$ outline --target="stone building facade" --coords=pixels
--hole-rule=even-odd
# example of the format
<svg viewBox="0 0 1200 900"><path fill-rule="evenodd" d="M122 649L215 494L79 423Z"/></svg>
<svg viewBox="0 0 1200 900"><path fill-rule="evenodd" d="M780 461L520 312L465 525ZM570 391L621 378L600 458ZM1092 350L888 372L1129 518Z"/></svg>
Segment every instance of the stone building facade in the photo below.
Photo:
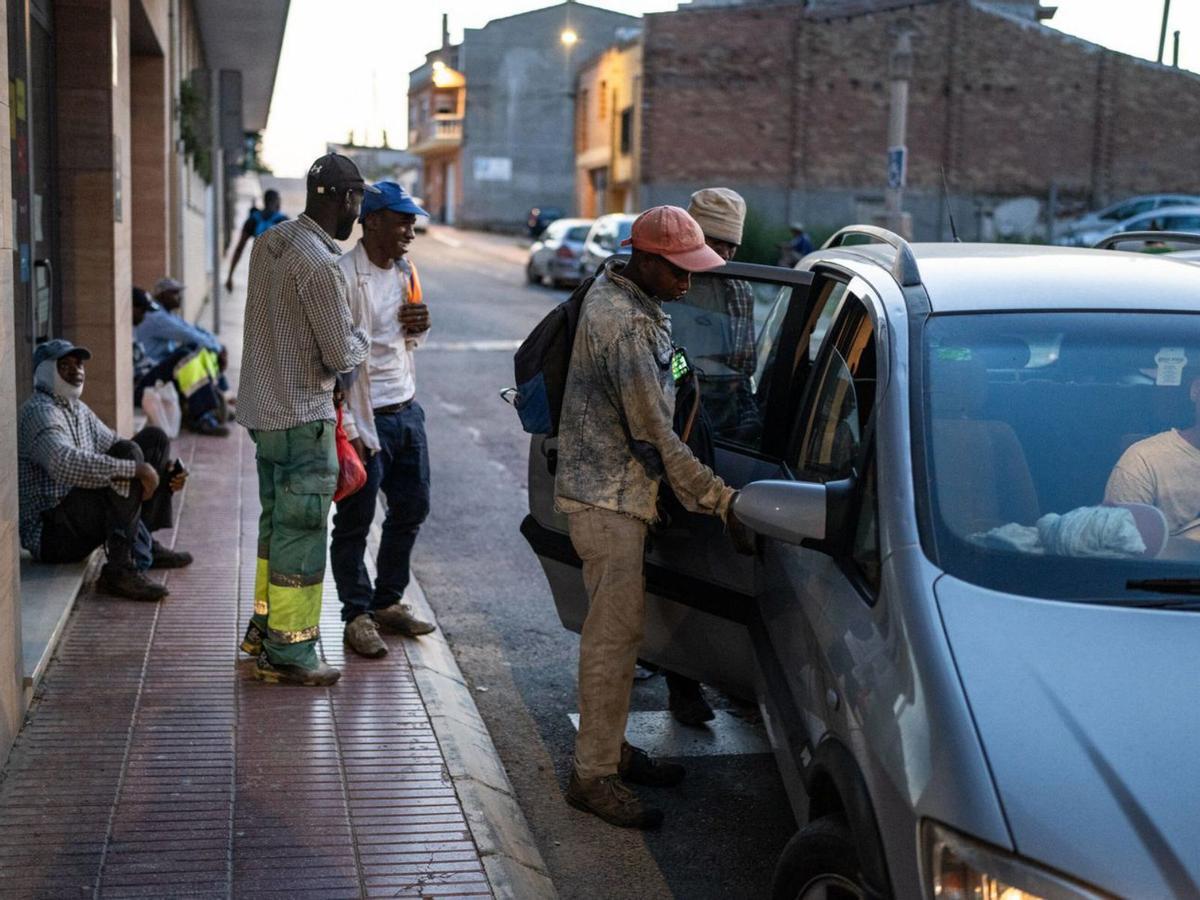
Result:
<svg viewBox="0 0 1200 900"><path fill-rule="evenodd" d="M780 224L799 219L818 227L875 219L883 207L889 105L888 62L897 27L911 27L914 58L907 129L908 175L905 206L912 214L916 238L948 238L944 182L960 232L966 239L976 236L992 203L1017 196L1046 197L1054 184L1060 196L1095 205L1136 192L1200 191L1200 131L1191 126L1200 114L1200 76L1113 52L1053 30L1039 21L1052 12L1029 0L821 0L817 2L691 7L646 17L643 68L642 205L679 201L700 185L723 183L742 191L763 219Z"/></svg>

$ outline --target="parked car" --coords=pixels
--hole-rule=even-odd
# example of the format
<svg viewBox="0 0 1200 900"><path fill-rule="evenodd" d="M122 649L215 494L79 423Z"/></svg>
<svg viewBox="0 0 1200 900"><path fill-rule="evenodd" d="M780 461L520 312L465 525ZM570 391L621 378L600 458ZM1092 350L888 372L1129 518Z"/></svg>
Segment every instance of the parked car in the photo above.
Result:
<svg viewBox="0 0 1200 900"><path fill-rule="evenodd" d="M561 208L550 206L534 207L530 209L526 223L529 235L533 239L537 239L550 223L564 216L564 212Z"/></svg>
<svg viewBox="0 0 1200 900"><path fill-rule="evenodd" d="M593 220L577 218L557 219L547 227L539 239L531 246L526 268L527 280L531 283L541 283L548 281L555 287L576 286L582 279L581 259L584 243Z"/></svg>
<svg viewBox="0 0 1200 900"><path fill-rule="evenodd" d="M1196 422L1188 385L1200 369L1200 318L1194 269L1157 256L1087 249L975 244L910 244L882 229L855 225L790 270L733 263L700 278L745 280L770 312L756 319L756 356L743 423L714 435L716 472L738 489L735 514L759 534L755 556L737 556L719 520L688 515L658 529L646 552L647 604L641 658L758 702L799 827L776 864L773 897L1179 897L1200 895L1200 847L1193 823L1200 804L1200 682L1195 669L1200 637L1200 541L1169 534L1162 511L1149 505L1102 506L1109 474L1131 441ZM556 439L533 438L528 461L530 513L521 528L544 568L562 623L578 632L588 611L580 564L553 503ZM727 328L712 314L714 357Z"/></svg>
<svg viewBox="0 0 1200 900"><path fill-rule="evenodd" d="M1135 196L1076 218L1062 221L1056 224L1057 242L1065 245L1080 246L1090 246L1102 236L1121 230L1120 224L1165 207L1200 205L1200 195L1176 194L1151 194ZM1087 241L1086 236L1093 236Z"/></svg>
<svg viewBox="0 0 1200 900"><path fill-rule="evenodd" d="M423 233L427 231L430 223L430 218L426 215L418 215L414 224L414 231L418 233ZM414 198L414 201L419 207L424 208L424 201L419 198Z"/></svg>
<svg viewBox="0 0 1200 900"><path fill-rule="evenodd" d="M604 260L613 255L629 255L630 247L621 247L621 242L629 237L635 216L630 214L605 214L595 220L585 240L581 262L584 274L592 274Z"/></svg>
<svg viewBox="0 0 1200 900"><path fill-rule="evenodd" d="M1090 247L1109 235L1125 232L1158 231L1193 232L1200 233L1200 204L1192 206L1173 206L1142 213L1138 215L1089 232L1078 232L1071 240L1072 245Z"/></svg>

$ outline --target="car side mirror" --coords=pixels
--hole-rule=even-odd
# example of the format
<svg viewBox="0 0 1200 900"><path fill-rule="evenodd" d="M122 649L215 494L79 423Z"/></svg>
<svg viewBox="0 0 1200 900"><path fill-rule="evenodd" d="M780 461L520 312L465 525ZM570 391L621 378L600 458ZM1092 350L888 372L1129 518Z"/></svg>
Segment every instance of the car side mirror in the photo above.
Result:
<svg viewBox="0 0 1200 900"><path fill-rule="evenodd" d="M799 544L806 540L824 540L826 536L827 512L827 493L825 484L772 480L764 480L748 484L738 493L733 510L739 520L759 534L793 544Z"/></svg>
<svg viewBox="0 0 1200 900"><path fill-rule="evenodd" d="M799 545L807 541L825 542L828 538L837 536L848 496L852 493L853 482L851 478L826 484L777 480L765 480L749 483L739 493L732 509L739 520L759 534L791 544Z"/></svg>

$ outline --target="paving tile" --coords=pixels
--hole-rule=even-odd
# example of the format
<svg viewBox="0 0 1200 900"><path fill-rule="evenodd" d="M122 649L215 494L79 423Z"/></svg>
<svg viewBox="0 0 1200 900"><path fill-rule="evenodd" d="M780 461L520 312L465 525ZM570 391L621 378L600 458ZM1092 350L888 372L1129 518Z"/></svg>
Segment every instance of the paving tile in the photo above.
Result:
<svg viewBox="0 0 1200 900"><path fill-rule="evenodd" d="M297 900L371 896L491 896L485 872L405 653L370 664L344 654L332 579L327 577L322 629L335 638L322 647L326 658L347 671L335 690L283 689L252 680L253 662L235 651L252 605L258 504L252 443L240 428L218 442L185 435L175 446L193 473L173 532L158 537L198 553L194 566L163 574L173 597L155 608L82 592L0 781L0 892L5 897L246 897Z"/></svg>

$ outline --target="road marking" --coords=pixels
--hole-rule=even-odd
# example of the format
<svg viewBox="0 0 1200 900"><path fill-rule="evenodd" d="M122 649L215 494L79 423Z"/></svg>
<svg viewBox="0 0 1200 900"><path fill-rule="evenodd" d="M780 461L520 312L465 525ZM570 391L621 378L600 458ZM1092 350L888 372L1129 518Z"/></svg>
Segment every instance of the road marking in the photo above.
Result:
<svg viewBox="0 0 1200 900"><path fill-rule="evenodd" d="M716 710L716 719L703 728L684 726L675 721L668 711L638 711L629 713L626 728L626 737L629 742L655 756L672 757L687 757L758 754L771 752L768 739L762 725L753 725L724 710ZM579 724L579 713L572 713L568 716L577 731Z"/></svg>
<svg viewBox="0 0 1200 900"><path fill-rule="evenodd" d="M421 349L426 352L430 351L467 352L496 352L500 351L511 352L519 348L522 342L521 340L484 340L480 341L444 342L431 341L422 345Z"/></svg>
<svg viewBox="0 0 1200 900"><path fill-rule="evenodd" d="M437 231L429 231L428 234L434 240L453 248L461 248L463 241L445 235Z"/></svg>

